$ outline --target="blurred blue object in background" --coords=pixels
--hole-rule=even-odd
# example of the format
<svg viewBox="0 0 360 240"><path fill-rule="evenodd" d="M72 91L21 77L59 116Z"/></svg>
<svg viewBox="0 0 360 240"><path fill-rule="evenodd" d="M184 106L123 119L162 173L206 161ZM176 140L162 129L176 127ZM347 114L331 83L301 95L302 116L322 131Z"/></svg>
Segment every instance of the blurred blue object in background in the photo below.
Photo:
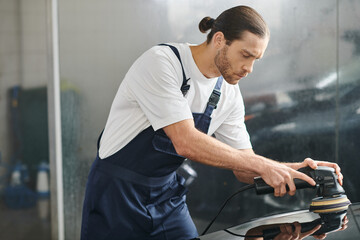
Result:
<svg viewBox="0 0 360 240"><path fill-rule="evenodd" d="M5 188L4 195L6 205L10 208L17 209L33 207L36 203L37 197L36 193L30 189L24 184L24 180L26 179L28 175L26 166L21 164L22 163L17 163L13 168L11 173L11 177L8 186Z"/></svg>

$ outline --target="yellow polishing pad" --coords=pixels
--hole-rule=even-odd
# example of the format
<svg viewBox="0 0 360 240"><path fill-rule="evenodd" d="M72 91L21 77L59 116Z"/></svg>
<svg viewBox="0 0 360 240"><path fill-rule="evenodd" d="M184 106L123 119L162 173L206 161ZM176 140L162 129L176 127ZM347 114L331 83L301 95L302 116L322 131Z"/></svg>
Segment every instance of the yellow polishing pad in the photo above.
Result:
<svg viewBox="0 0 360 240"><path fill-rule="evenodd" d="M347 210L349 205L351 204L350 200L348 199L346 195L340 195L340 196L333 198L314 198L310 206L310 211L316 213L328 213L337 212L345 210Z"/></svg>

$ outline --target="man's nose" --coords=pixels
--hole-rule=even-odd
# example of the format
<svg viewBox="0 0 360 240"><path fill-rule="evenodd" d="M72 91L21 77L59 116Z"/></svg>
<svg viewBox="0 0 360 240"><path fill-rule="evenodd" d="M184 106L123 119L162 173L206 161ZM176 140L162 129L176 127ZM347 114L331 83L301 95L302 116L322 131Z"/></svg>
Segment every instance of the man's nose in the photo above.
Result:
<svg viewBox="0 0 360 240"><path fill-rule="evenodd" d="M252 61L248 63L243 65L243 70L246 71L249 75L253 70L254 61Z"/></svg>

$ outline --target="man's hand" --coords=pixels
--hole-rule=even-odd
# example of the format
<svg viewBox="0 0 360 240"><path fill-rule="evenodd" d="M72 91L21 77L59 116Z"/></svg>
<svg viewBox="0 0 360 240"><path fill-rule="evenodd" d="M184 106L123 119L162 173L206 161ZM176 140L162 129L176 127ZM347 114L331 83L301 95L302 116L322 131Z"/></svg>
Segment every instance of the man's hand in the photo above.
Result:
<svg viewBox="0 0 360 240"><path fill-rule="evenodd" d="M278 197L283 196L287 193L286 184L289 188L289 195L293 196L295 194L296 188L294 183L294 179L297 178L305 181L314 186L315 186L316 182L310 177L305 174L295 170L289 167L284 164L274 161L268 160L266 165L263 169L261 176L265 182L269 185L274 188L274 196Z"/></svg>
<svg viewBox="0 0 360 240"><path fill-rule="evenodd" d="M338 164L330 162L324 161L317 161L310 158L306 158L303 162L299 163L288 163L284 164L296 170L300 168L309 166L310 167L313 169L316 169L318 165L319 166L324 166L331 167L335 169L335 173L337 174L340 185L343 185L343 175L341 174L341 170Z"/></svg>

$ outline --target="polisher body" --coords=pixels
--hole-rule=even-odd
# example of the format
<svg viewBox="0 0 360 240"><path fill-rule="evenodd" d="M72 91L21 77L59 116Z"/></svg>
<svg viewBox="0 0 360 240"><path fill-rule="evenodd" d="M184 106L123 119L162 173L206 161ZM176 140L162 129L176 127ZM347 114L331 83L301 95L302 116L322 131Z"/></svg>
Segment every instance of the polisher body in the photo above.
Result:
<svg viewBox="0 0 360 240"><path fill-rule="evenodd" d="M305 181L298 179L294 179L294 182L297 189L310 188L318 188L317 192L317 196L326 198L329 197L333 197L339 195L346 193L345 192L341 185L340 185L338 181L338 177L335 173L335 171L333 168L320 166L316 170L309 167L300 168L299 171L311 177L316 182L316 186L311 185ZM273 193L274 189L270 186L260 177L256 177L254 180L256 192L258 195L261 194Z"/></svg>
<svg viewBox="0 0 360 240"><path fill-rule="evenodd" d="M312 235L317 235L334 231L340 229L348 207L351 203L345 194L345 191L338 181L338 177L334 169L329 167L319 166L316 170L309 167L302 168L298 170L311 177L316 182L316 186L313 186L302 180L298 179L294 179L294 182L297 189L310 188L317 188L316 198L313 199L310 205L309 211L320 214L318 215L321 217L311 222L301 223L302 232L308 231L320 224L321 228ZM256 193L259 194L273 193L274 189L270 186L266 184L262 178L258 177L254 179ZM280 233L280 228L278 227L264 230L264 239L271 239Z"/></svg>
<svg viewBox="0 0 360 240"><path fill-rule="evenodd" d="M305 181L298 179L294 179L294 182L297 189L310 188L317 188L316 198L314 198L310 206L310 211L317 213L337 212L346 210L351 203L345 194L345 191L338 181L338 177L333 168L329 167L322 166L318 166L316 170L309 167L302 168L297 170L311 177L316 182L316 186L311 185ZM255 188L258 195L260 194L273 193L274 189L270 186L266 184L264 180L260 177L256 177L258 178L254 178Z"/></svg>

